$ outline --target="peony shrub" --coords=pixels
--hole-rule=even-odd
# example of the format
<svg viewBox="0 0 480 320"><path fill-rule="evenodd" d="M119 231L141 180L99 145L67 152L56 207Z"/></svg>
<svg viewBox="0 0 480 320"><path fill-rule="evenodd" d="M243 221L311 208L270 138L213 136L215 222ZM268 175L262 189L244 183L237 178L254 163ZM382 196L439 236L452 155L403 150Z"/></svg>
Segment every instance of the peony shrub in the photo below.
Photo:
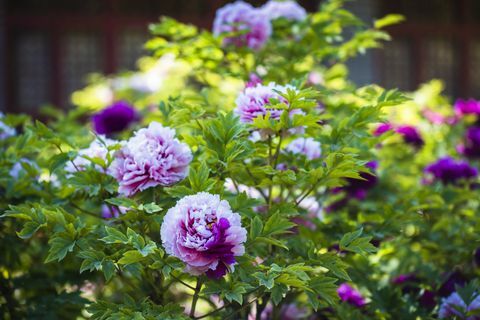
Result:
<svg viewBox="0 0 480 320"><path fill-rule="evenodd" d="M2 211L0 229L0 314L2 319L466 319L480 319L478 278L480 265L478 179L478 127L480 102L469 98L452 101L442 95L443 84L435 79L410 94L372 84L358 89L348 78L347 60L390 39L381 28L402 21L396 14L366 24L344 9L340 0L325 1L317 12L307 14L295 1L270 1L259 8L238 0L219 9L211 32L164 17L150 28L153 37L144 45L151 54L138 60L139 71L97 78L71 98L76 107L64 114L43 108L44 123L21 114L0 116L0 183Z"/></svg>

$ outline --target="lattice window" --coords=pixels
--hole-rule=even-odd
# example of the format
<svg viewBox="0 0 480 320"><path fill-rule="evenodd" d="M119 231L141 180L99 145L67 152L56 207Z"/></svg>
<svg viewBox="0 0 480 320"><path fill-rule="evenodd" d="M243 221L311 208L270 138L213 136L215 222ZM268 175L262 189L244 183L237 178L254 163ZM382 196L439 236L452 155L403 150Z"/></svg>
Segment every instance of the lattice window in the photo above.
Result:
<svg viewBox="0 0 480 320"><path fill-rule="evenodd" d="M424 61L424 73L422 77L422 81L427 81L433 78L440 78L445 82L446 88L446 92L451 95L458 92L458 81L457 77L458 59L457 49L454 42L450 40L437 38L438 39L430 39L425 41L423 45L425 58Z"/></svg>
<svg viewBox="0 0 480 320"><path fill-rule="evenodd" d="M148 35L145 31L139 30L125 30L119 35L118 42L118 68L121 70L127 69L128 70L132 70L136 68L136 63L137 59L145 53L143 49L143 44L149 39Z"/></svg>
<svg viewBox="0 0 480 320"><path fill-rule="evenodd" d="M73 33L68 33L62 38L61 45L62 49L61 66L61 71L62 101L68 106L70 102L70 93L81 88L86 84L86 79L89 74L95 72L101 72L103 65L103 56L100 38L95 33L83 32L75 32Z"/></svg>
<svg viewBox="0 0 480 320"><path fill-rule="evenodd" d="M22 33L16 38L15 49L16 100L20 108L21 106L23 112L30 112L38 108L39 104L50 102L49 88L50 90L50 55L48 38L45 34L39 33Z"/></svg>
<svg viewBox="0 0 480 320"><path fill-rule="evenodd" d="M387 88L399 88L402 90L408 90L412 89L412 75L411 71L413 66L412 59L410 42L406 40L397 39L385 44L383 54L384 60L383 58L382 73L383 85Z"/></svg>

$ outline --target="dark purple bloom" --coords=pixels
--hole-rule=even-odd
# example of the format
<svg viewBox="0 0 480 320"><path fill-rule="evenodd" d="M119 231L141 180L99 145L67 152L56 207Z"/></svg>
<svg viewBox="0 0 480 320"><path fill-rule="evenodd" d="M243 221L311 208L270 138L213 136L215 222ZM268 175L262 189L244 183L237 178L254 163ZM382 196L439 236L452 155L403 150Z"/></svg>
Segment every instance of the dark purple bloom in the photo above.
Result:
<svg viewBox="0 0 480 320"><path fill-rule="evenodd" d="M350 178L346 179L348 183L346 186L341 187L341 190L346 191L350 198L355 198L359 200L363 200L366 196L368 190L372 189L377 183L377 178L374 174L367 172L361 172L360 175L361 178L366 179L365 180ZM369 161L365 166L374 172L378 166L377 161Z"/></svg>
<svg viewBox="0 0 480 320"><path fill-rule="evenodd" d="M375 129L373 133L374 136L379 136L392 129L394 129L393 128L392 124L388 123L383 123L379 125L378 125Z"/></svg>
<svg viewBox="0 0 480 320"><path fill-rule="evenodd" d="M337 293L342 301L346 302L356 307L362 307L366 304L365 300L360 293L360 292L355 289L351 286L346 283L342 283L337 290Z"/></svg>
<svg viewBox="0 0 480 320"><path fill-rule="evenodd" d="M403 284L409 282L415 282L419 279L413 274L400 274L392 280L392 283L397 284Z"/></svg>
<svg viewBox="0 0 480 320"><path fill-rule="evenodd" d="M471 99L467 100L459 99L455 102L454 107L454 109L455 113L459 116L461 116L469 114L480 115L480 102L473 99Z"/></svg>
<svg viewBox="0 0 480 320"><path fill-rule="evenodd" d="M423 146L424 142L424 141L419 132L415 127L407 125L403 126L397 127L395 131L401 135L406 143L411 145L415 147L419 147Z"/></svg>
<svg viewBox="0 0 480 320"><path fill-rule="evenodd" d="M480 156L480 127L469 127L465 135L465 142L463 146L461 148L461 153L470 158L479 158Z"/></svg>
<svg viewBox="0 0 480 320"><path fill-rule="evenodd" d="M467 179L471 179L477 177L478 173L477 169L471 166L465 161L456 161L455 159L448 157L443 157L436 162L426 167L425 172L432 175L434 179L440 181L445 184L454 183L460 180Z"/></svg>
<svg viewBox="0 0 480 320"><path fill-rule="evenodd" d="M454 292L457 286L463 287L467 282L466 278L462 273L458 271L453 271L448 277L445 281L440 287L437 292L439 296L444 297L448 296Z"/></svg>
<svg viewBox="0 0 480 320"><path fill-rule="evenodd" d="M92 119L95 132L99 134L106 134L106 135L122 131L129 127L130 124L136 120L137 116L135 109L131 105L124 101L118 101L94 115L93 115Z"/></svg>
<svg viewBox="0 0 480 320"><path fill-rule="evenodd" d="M433 309L436 305L435 294L436 293L430 290L425 290L420 297L419 301L421 306L427 309Z"/></svg>

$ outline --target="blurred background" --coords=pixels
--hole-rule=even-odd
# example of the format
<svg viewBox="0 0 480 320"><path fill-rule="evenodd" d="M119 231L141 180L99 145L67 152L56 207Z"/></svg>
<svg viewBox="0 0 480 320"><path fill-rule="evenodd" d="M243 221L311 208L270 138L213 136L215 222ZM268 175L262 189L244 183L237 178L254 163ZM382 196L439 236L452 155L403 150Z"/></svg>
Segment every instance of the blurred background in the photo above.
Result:
<svg viewBox="0 0 480 320"><path fill-rule="evenodd" d="M43 104L53 104L62 108L69 108L71 92L84 86L87 75L93 72L110 73L134 69L136 60L142 53L142 45L148 37L148 24L157 20L160 15L171 16L183 22L189 22L210 30L216 9L231 1L221 0L9 0L0 0L0 110L7 112L19 112L36 113L36 109ZM453 97L480 97L480 9L480 0L352 0L346 7L368 22L388 13L399 13L407 16L407 21L388 29L394 40L386 44L384 50L374 50L350 62L351 79L360 85L374 82L389 88L398 87L403 90L413 90L421 83L433 78L440 78L445 82L447 93ZM309 11L314 11L322 0L304 0L299 2ZM258 6L266 1L247 1Z"/></svg>

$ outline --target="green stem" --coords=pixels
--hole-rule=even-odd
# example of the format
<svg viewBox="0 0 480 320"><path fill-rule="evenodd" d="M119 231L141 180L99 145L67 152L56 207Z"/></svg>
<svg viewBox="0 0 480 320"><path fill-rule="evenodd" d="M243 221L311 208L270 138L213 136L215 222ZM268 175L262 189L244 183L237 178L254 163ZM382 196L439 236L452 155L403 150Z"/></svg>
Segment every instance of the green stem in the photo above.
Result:
<svg viewBox="0 0 480 320"><path fill-rule="evenodd" d="M192 300L192 303L189 316L194 319L195 311L197 303L199 296L200 291L202 286L202 282L200 278L198 280L197 278L197 283Z"/></svg>

